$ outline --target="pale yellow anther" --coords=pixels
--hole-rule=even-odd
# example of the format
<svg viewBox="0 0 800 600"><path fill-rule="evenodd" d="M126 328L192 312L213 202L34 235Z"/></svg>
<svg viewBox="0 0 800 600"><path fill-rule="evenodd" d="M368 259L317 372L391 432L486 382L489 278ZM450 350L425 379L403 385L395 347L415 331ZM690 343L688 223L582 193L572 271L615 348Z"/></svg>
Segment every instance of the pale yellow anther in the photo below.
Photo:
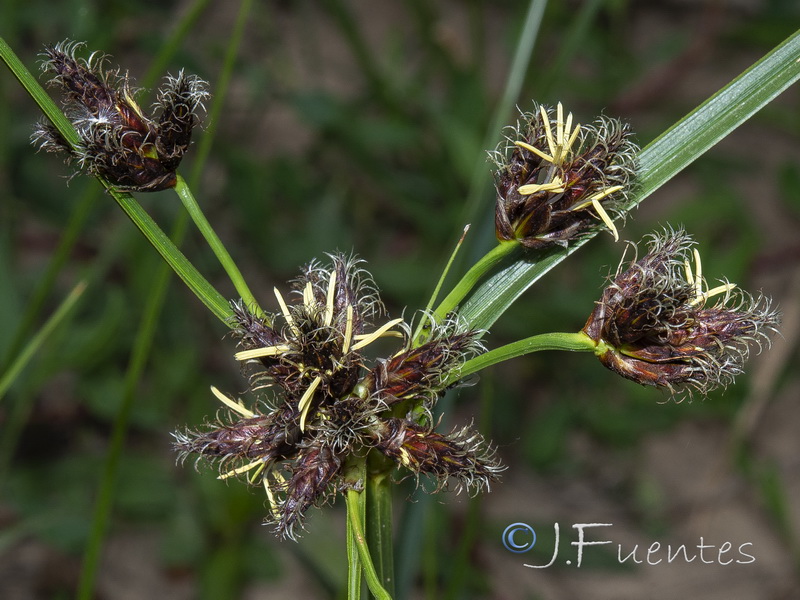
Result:
<svg viewBox="0 0 800 600"><path fill-rule="evenodd" d="M600 201L609 195L622 189L624 186L619 185L606 188L592 195L580 204L574 206L571 210L582 210L591 204L604 224L606 225L614 237L615 242L619 240L619 236L618 231L610 216L602 205Z"/></svg>
<svg viewBox="0 0 800 600"><path fill-rule="evenodd" d="M568 115L566 121L564 125L564 135L568 136L570 135L570 131L572 124L573 117L572 113L568 113ZM571 142L567 142L567 147L571 146Z"/></svg>
<svg viewBox="0 0 800 600"><path fill-rule="evenodd" d="M260 466L264 464L263 460L260 459L229 471L218 476L218 479L226 479L231 477L237 475L244 473L252 469Z"/></svg>
<svg viewBox="0 0 800 600"><path fill-rule="evenodd" d="M554 162L554 158L531 145L525 142L521 141L515 141L514 144L531 152L535 154L544 160L552 163Z"/></svg>
<svg viewBox="0 0 800 600"><path fill-rule="evenodd" d="M694 283L696 296L701 297L704 284L701 258L698 250L696 248L692 250L695 263Z"/></svg>
<svg viewBox="0 0 800 600"><path fill-rule="evenodd" d="M607 226L614 237L615 242L619 240L619 236L618 231L615 225L610 217L602 205L597 199L592 200L592 204L598 214L603 222Z"/></svg>
<svg viewBox="0 0 800 600"><path fill-rule="evenodd" d="M516 144L535 153L542 158L557 166L561 166L568 158L572 147L580 133L580 124L576 124L573 130L573 113L568 113L565 121L563 105L559 102L556 109L555 137L548 114L544 107L540 105L540 113L546 141L551 155L540 151L527 144L519 143Z"/></svg>
<svg viewBox="0 0 800 600"><path fill-rule="evenodd" d="M314 308L316 304L314 298L313 287L310 281L308 281L305 286L303 290L303 301L304 305L310 309Z"/></svg>
<svg viewBox="0 0 800 600"><path fill-rule="evenodd" d="M243 361L258 358L276 356L287 352L291 349L288 345L279 344L279 345L263 347L241 351L235 354L234 358L239 361Z"/></svg>
<svg viewBox="0 0 800 600"><path fill-rule="evenodd" d="M326 310L324 322L326 326L330 326L333 318L336 284L337 275L335 270L332 270L330 278L326 301Z"/></svg>
<svg viewBox="0 0 800 600"><path fill-rule="evenodd" d="M399 450L401 463L405 466L410 466L411 464L410 453L409 455L408 451L401 447Z"/></svg>
<svg viewBox="0 0 800 600"><path fill-rule="evenodd" d="M618 185L605 188L594 194L587 200L591 201L600 200L624 188L622 185Z"/></svg>
<svg viewBox="0 0 800 600"><path fill-rule="evenodd" d="M211 386L211 390L215 397L229 408L246 418L252 418L256 416L256 414L249 410L242 404L233 400L222 393L218 388Z"/></svg>
<svg viewBox="0 0 800 600"><path fill-rule="evenodd" d="M396 325L402 322L403 318L397 318L388 322L372 333L358 336L360 339L357 343L353 345L352 349L357 350L366 346L384 335L393 335L388 331Z"/></svg>
<svg viewBox="0 0 800 600"><path fill-rule="evenodd" d="M274 495L269 485L267 475L262 479L262 483L266 493L270 507L270 511L273 517L276 521L280 519L281 516L278 504L275 500Z"/></svg>
<svg viewBox="0 0 800 600"><path fill-rule="evenodd" d="M301 431L305 431L305 425L310 409L314 393L322 380L321 376L316 376L299 401L298 408L300 412L300 427Z"/></svg>
<svg viewBox="0 0 800 600"><path fill-rule="evenodd" d="M706 300L715 296L719 296L721 294L726 294L736 289L736 283L724 283L705 292L691 304L704 304Z"/></svg>
<svg viewBox="0 0 800 600"><path fill-rule="evenodd" d="M540 106L540 112L545 130L545 134L548 145L550 152L554 159L552 162L556 163L555 162L558 158L556 147L553 137L550 123L549 118L544 106Z"/></svg>
<svg viewBox="0 0 800 600"><path fill-rule="evenodd" d="M569 138L566 144L566 149L570 150L574 144L578 136L581 129L580 124L576 124L575 128ZM571 120L571 113L568 120Z"/></svg>
<svg viewBox="0 0 800 600"><path fill-rule="evenodd" d="M686 274L687 281L694 289L694 298L690 301L690 305L695 306L702 306L709 298L722 294L727 294L736 288L736 284L730 283L722 284L704 292L702 288L706 287L706 283L703 277L701 258L698 249L693 249L693 254L695 265L693 270L688 260L684 262L684 267Z"/></svg>
<svg viewBox="0 0 800 600"><path fill-rule="evenodd" d="M350 351L353 335L353 327L354 311L352 305L348 304L346 312L346 323L344 337L343 349L342 354L345 355Z"/></svg>
<svg viewBox="0 0 800 600"><path fill-rule="evenodd" d="M561 101L557 105L557 123L556 121L557 135L556 139L559 147L563 147L564 137L564 128L563 111L563 107Z"/></svg>
<svg viewBox="0 0 800 600"><path fill-rule="evenodd" d="M541 191L561 193L565 191L564 183L556 176L552 182L541 184L529 184L521 186L518 189L519 194L524 195L530 195Z"/></svg>
<svg viewBox="0 0 800 600"><path fill-rule="evenodd" d="M299 335L299 331L279 290L278 290L276 286L273 290L285 319L295 335Z"/></svg>

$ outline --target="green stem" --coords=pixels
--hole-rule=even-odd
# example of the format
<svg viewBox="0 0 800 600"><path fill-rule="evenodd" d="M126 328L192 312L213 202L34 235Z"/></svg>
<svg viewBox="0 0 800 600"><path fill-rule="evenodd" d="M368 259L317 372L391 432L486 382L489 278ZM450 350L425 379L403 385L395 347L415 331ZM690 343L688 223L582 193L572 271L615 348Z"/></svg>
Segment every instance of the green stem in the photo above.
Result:
<svg viewBox="0 0 800 600"><path fill-rule="evenodd" d="M10 365L8 369L0 378L0 401L5 393L44 342L57 326L70 312L86 288L86 282L79 282L43 326L33 337Z"/></svg>
<svg viewBox="0 0 800 600"><path fill-rule="evenodd" d="M347 588L347 600L360 600L361 596L362 580L362 571L354 533L352 528L349 523L349 515L350 507L348 504L348 521L346 541L348 565Z"/></svg>
<svg viewBox="0 0 800 600"><path fill-rule="evenodd" d="M112 196L145 237L189 288L222 322L229 326L233 312L228 302L197 270L135 199L129 194L125 192L120 192L103 182Z"/></svg>
<svg viewBox="0 0 800 600"><path fill-rule="evenodd" d="M249 309L259 316L263 315L262 311L245 281L240 271L223 244L213 229L203 213L185 181L181 175L177 175L177 182L175 189L189 215L206 240L231 280L238 293Z"/></svg>
<svg viewBox="0 0 800 600"><path fill-rule="evenodd" d="M596 352L597 343L582 331L577 333L566 333L558 332L541 334L530 337L499 347L474 358L466 362L458 373L454 374L449 383L492 365L520 356L534 352L550 350Z"/></svg>
<svg viewBox="0 0 800 600"><path fill-rule="evenodd" d="M517 241L502 241L473 265L456 285L443 301L439 305L434 312L434 316L439 320L443 319L447 314L455 309L479 281L493 268L508 256L521 252L522 247Z"/></svg>
<svg viewBox="0 0 800 600"><path fill-rule="evenodd" d="M353 489L347 491L346 498L348 521L348 525L352 533L352 538L355 544L369 590L377 600L391 600L391 595L383 588L372 561L364 532L361 515L364 511L364 493Z"/></svg>
<svg viewBox="0 0 800 600"><path fill-rule="evenodd" d="M370 470L366 483L366 536L379 580L384 588L390 595L394 594L394 574L392 520L392 503L390 470L381 464L381 470L377 472Z"/></svg>

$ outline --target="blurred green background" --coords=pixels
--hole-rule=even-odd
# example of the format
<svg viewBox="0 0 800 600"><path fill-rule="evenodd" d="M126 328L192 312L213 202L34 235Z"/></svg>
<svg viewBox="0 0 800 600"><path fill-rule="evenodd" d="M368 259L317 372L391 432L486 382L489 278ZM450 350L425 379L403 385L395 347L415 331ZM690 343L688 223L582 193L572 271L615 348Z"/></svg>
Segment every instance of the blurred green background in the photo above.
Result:
<svg viewBox="0 0 800 600"><path fill-rule="evenodd" d="M784 307L783 335L730 390L677 405L661 394L615 378L587 355L542 354L500 365L457 396L444 426L475 420L509 465L503 481L483 498L416 497L408 481L398 487L395 504L399 597L449 598L700 597L790 598L799 593L800 471L797 354L800 283L800 97L793 87L649 199L629 219L621 236L634 241L665 222L684 225L700 243L708 279L725 276L749 290L763 289ZM527 2L365 2L286 0L253 4L210 155L194 193L264 306L271 306L271 287L292 278L300 266L328 251L354 251L366 259L392 316L423 307L468 217L473 224L462 258L475 260L493 243L491 165L483 159L501 135L488 130L529 7ZM110 443L124 394L125 376L159 259L99 185L32 147L28 138L39 115L32 101L5 69L0 83L0 371L4 370L79 280L90 282L76 307L47 340L0 404L0 596L13 599L74 597ZM200 423L217 410L209 385L238 394L246 389L224 329L181 284L173 279L132 404L94 598L203 598L342 597L345 574L343 506L312 511L301 543L279 542L259 524L265 509L263 495L173 462L169 432ZM800 22L800 7L796 1L610 1L548 3L518 106L561 101L583 122L602 112L630 121L643 146L793 32ZM180 24L189 25L164 70L186 69L216 84L235 21L239 3L3 0L0 32L33 72L43 46L66 39L86 41L140 81ZM686 543L752 543L757 559L752 565L617 565L615 545L586 557L584 566L529 571L522 562L547 563L548 545L535 557L507 553L499 538L506 524L528 521L546 538L554 523L614 522L614 544ZM486 341L490 347L539 332L580 329L623 247L602 234L529 291L497 324ZM182 250L224 293L234 294L201 238L192 231ZM173 193L163 192L138 197L167 232L182 208ZM23 320L43 288L43 308L27 328ZM479 211L467 212L470 193L483 202ZM142 106L154 99L143 89ZM191 171L191 152L181 171Z"/></svg>

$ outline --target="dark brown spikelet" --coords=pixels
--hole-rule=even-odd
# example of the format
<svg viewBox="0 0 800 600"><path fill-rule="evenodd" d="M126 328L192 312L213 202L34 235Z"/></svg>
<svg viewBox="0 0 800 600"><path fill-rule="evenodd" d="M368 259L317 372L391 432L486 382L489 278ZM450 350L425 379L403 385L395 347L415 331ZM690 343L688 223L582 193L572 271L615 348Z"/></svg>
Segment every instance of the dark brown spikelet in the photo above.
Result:
<svg viewBox="0 0 800 600"><path fill-rule="evenodd" d="M429 402L434 401L445 389L448 380L456 373L463 363L483 350L479 337L480 332L463 327L455 318L435 327L429 341L416 347L407 348L387 360L380 361L364 380L369 391L389 406L406 399L419 399Z"/></svg>
<svg viewBox="0 0 800 600"><path fill-rule="evenodd" d="M268 463L296 456L300 433L296 423L296 415L288 405L267 414L241 418L208 425L203 431L187 431L174 434L174 448L178 451L180 459L185 459L188 455L192 454L209 462L216 463L221 471L237 468L255 460L259 460Z"/></svg>
<svg viewBox="0 0 800 600"><path fill-rule="evenodd" d="M571 113L564 119L561 103L555 110L538 105L533 113L525 113L509 137L492 156L498 168L495 175L497 197L495 217L496 235L500 241L516 240L529 249L541 249L559 245L564 246L596 228L600 221L617 237L617 231L611 219L622 215L634 170L637 148L630 139L630 127L617 120L600 117L590 126L573 125Z"/></svg>
<svg viewBox="0 0 800 600"><path fill-rule="evenodd" d="M89 174L101 177L118 189L136 191L157 191L176 186L177 180L176 170L190 144L192 130L198 122L197 112L208 95L205 82L194 76L187 76L181 71L177 77L167 77L158 94L156 117L152 117L143 111L135 99L135 91L127 74L102 69L106 58L94 53L87 59L77 58L76 53L84 44L66 42L45 48L43 70L53 75L50 84L62 89L65 114L77 131L80 141L76 146L70 145L52 124L40 122L32 139L47 151L64 152Z"/></svg>
<svg viewBox="0 0 800 600"><path fill-rule="evenodd" d="M405 419L391 418L383 422L383 434L376 446L383 454L401 464L417 475L422 473L434 476L437 481L437 489L443 489L451 478L455 481L457 493L465 488L472 493L479 492L498 479L500 471L504 470L496 458L494 450L487 444L482 436L470 427L465 427L445 436L428 428Z"/></svg>
<svg viewBox="0 0 800 600"><path fill-rule="evenodd" d="M777 329L779 318L768 299L762 296L756 298L726 282L709 291L701 274L698 252L694 251L695 275L691 270L690 256L694 242L682 231L667 230L662 234L651 235L648 254L617 273L598 301L583 330L598 346L596 353L606 367L622 376L642 384L706 394L714 388L730 384L743 370L743 364L753 347L760 348L769 342L769 334ZM706 306L711 297L719 297L715 304Z"/></svg>
<svg viewBox="0 0 800 600"><path fill-rule="evenodd" d="M300 457L291 467L292 475L286 485L285 497L282 504L278 509L279 515L276 531L280 536L295 539L296 535L295 527L301 520L307 509L324 501L329 493L332 481L340 474L342 467L342 459L325 445L317 443L303 449Z"/></svg>

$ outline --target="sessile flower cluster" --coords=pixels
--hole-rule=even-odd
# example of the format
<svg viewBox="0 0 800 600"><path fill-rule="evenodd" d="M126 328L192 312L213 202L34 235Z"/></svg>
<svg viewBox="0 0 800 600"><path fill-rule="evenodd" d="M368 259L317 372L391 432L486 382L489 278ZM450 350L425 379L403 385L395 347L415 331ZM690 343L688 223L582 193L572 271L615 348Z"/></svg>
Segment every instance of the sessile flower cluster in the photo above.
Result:
<svg viewBox="0 0 800 600"><path fill-rule="evenodd" d="M294 538L308 508L330 501L347 482L345 476L349 461L362 459L368 451L379 452L416 477L426 473L434 477L438 490L452 483L455 489L478 492L497 479L502 469L491 446L469 425L446 435L435 431L430 410L465 361L483 351L477 332L464 327L455 316L433 326L425 342L415 346L411 343L410 326L398 317L372 329L373 321L384 314L374 281L355 258L335 254L328 265L312 262L294 282L288 299L275 289L279 312L259 318L240 302L235 304L234 332L241 348L235 357L248 367L252 390L271 388L275 393L271 401L253 410L213 389L216 396L230 409L226 416L199 429L175 433L175 446L183 459L192 454L200 461L217 463L222 478L244 475L249 483L264 486L271 508L267 521L275 524L278 536ZM363 351L368 345L385 336L402 340L401 348L388 358L369 361Z"/></svg>
<svg viewBox="0 0 800 600"><path fill-rule="evenodd" d="M150 192L173 188L177 182L176 171L191 142L192 131L199 122L198 112L209 95L206 82L181 70L177 76L167 76L158 92L151 115L144 111L136 101L137 92L126 72L105 69L106 57L96 52L85 59L76 56L83 43L63 42L46 48L42 69L52 76L50 84L60 89L64 96L64 111L77 133L80 141L76 147L70 144L50 122L40 122L32 138L44 151L66 153L69 160L75 160L79 169L103 178L120 190Z"/></svg>

